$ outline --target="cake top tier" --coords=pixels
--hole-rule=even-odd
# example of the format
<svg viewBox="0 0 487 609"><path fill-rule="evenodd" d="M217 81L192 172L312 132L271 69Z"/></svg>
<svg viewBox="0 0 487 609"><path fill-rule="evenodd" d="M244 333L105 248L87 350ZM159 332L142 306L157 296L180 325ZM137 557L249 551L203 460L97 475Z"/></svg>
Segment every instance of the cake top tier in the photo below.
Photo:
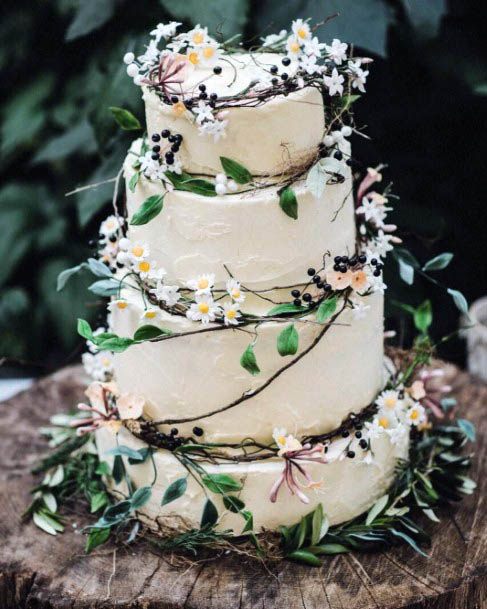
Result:
<svg viewBox="0 0 487 609"><path fill-rule="evenodd" d="M261 46L246 50L242 44L234 48L228 42L218 42L209 36L206 28L198 26L188 32L178 33L179 23L160 24L151 33L151 39L144 53L136 58L132 52L126 54L127 72L144 91L148 134L158 137L163 132L184 137L184 144L175 147L182 152L173 165L190 173L215 174L221 171L220 156L230 157L245 165L252 175L278 175L293 173L294 169L316 156L319 147L328 130L342 127L342 117L355 97L352 92L363 91L368 72L362 66L370 60L362 58L350 58L348 45L335 39L331 44L320 43L308 21L295 20L289 34L285 31L263 38Z"/></svg>

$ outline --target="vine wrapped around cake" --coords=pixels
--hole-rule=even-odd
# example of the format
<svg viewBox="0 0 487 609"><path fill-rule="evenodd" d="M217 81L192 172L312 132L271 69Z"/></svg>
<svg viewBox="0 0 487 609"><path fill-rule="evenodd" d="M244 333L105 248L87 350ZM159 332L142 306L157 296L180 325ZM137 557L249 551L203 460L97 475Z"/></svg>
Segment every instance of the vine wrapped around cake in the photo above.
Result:
<svg viewBox="0 0 487 609"><path fill-rule="evenodd" d="M48 474L36 491L30 510L37 524L52 534L63 530L57 507L69 460L96 460L85 494L99 517L88 530L88 551L112 537L135 539L142 521L147 535L159 535L162 548L248 543L262 554L260 536L280 529L279 555L318 565L319 555L407 543L419 551L427 536L414 519L420 511L437 521L435 509L476 486L465 474L470 460L458 452L475 434L469 421L456 419L447 384L430 364L436 347L427 333L433 317L429 301L410 311L419 333L410 351L384 352L383 311L385 257L394 258L403 280L411 286L417 273L441 285L431 274L447 267L452 255L440 255L422 266L403 246L395 225L386 220L395 198L383 177L383 167L366 168L352 155L351 136L359 133L351 109L364 91L372 59L354 56L351 46L338 40L320 42L310 21L297 19L288 32L267 36L259 47L246 49L215 41L204 26L182 33L178 23L158 24L143 54L126 53L127 73L141 89L146 109L147 132L133 142L115 182L112 213L101 225L97 256L59 275L58 289L83 268L96 276L90 292L109 299L106 327L94 329L79 319L78 332L88 341L83 363L94 379L78 412L63 418L48 432L59 449L39 467ZM123 129L140 129L140 122L122 107L111 110ZM468 307L460 291L444 288L462 312Z"/></svg>

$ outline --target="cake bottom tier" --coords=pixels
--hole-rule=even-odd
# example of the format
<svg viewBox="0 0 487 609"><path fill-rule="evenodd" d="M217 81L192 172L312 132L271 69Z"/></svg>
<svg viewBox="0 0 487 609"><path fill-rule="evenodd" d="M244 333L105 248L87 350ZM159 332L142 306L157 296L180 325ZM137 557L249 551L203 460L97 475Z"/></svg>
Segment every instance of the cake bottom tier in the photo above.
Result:
<svg viewBox="0 0 487 609"><path fill-rule="evenodd" d="M368 510L378 498L386 492L393 479L398 459L407 459L408 441L394 446L386 433L371 441L372 463L367 463L362 459L359 451L354 459L345 457L326 464L305 464L306 471L321 485L315 490L304 489L310 501L306 505L283 484L275 503L269 500L270 490L283 471L284 461L280 458L248 463L202 464L207 474L227 474L242 484L242 490L236 493L245 504L245 509L253 513L254 531L275 530L281 525L291 525L315 508L320 502L331 524L338 524L349 520ZM159 450L153 454L154 459L137 464L129 464L127 459L123 457L127 473L136 488L152 484L156 475L150 500L137 513L154 530L199 528L204 507L207 498L202 488L170 452ZM117 437L108 428L100 428L96 433L96 441L100 458L110 464L114 458L105 453L119 445L124 445L137 450L146 446L123 427ZM224 509L221 496L208 492L219 513L217 528L221 530L231 529L237 535L241 533L244 525L242 516ZM161 503L164 493L170 484L182 477L187 477L187 489L181 497L161 508ZM112 487L112 493L122 496L126 490L125 482Z"/></svg>

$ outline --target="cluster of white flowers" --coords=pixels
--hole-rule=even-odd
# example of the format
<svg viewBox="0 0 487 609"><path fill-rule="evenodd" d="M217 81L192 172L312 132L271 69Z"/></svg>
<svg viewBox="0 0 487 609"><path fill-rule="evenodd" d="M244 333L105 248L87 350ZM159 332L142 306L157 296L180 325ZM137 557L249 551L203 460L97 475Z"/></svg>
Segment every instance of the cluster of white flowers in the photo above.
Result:
<svg viewBox="0 0 487 609"><path fill-rule="evenodd" d="M113 354L109 351L99 351L93 342L88 340L86 344L88 351L82 354L82 363L86 372L93 380L105 382L111 380L114 371L113 366ZM92 333L95 336L107 331L105 327L99 327ZM110 320L108 319L108 325Z"/></svg>
<svg viewBox="0 0 487 609"><path fill-rule="evenodd" d="M122 220L118 217L114 215L109 215L101 224L99 230L99 243L98 255L99 259L111 268L114 267L119 248L119 232L122 227Z"/></svg>
<svg viewBox="0 0 487 609"><path fill-rule="evenodd" d="M410 427L421 427L427 423L427 419L425 408L417 401L413 397L410 391L401 389L386 390L381 393L375 402L378 408L377 412L373 419L365 424L367 438L372 440L377 438L384 434L388 435L392 444L399 445L407 439Z"/></svg>
<svg viewBox="0 0 487 609"><path fill-rule="evenodd" d="M227 293L230 297L230 300L224 302L222 306L214 300L213 291L215 280L215 274L202 274L196 278L187 282L187 287L194 292L194 299L186 313L188 319L195 321L199 321L204 324L208 324L218 318L222 318L226 326L238 325L238 319L241 315L240 310L240 305L245 301L245 296L238 281L232 278L227 281L226 286Z"/></svg>
<svg viewBox="0 0 487 609"><path fill-rule="evenodd" d="M178 154L174 152L173 163L169 165L166 163L163 150L159 158L154 158L154 153L149 150L143 155L138 157L137 164L138 168L143 175L150 180L162 180L166 185L170 184L166 176L166 172L172 172L178 174L182 174L182 163Z"/></svg>
<svg viewBox="0 0 487 609"><path fill-rule="evenodd" d="M220 173L215 176L215 190L218 195L223 195L229 192L236 192L238 189L238 185L233 179L229 179L224 173Z"/></svg>

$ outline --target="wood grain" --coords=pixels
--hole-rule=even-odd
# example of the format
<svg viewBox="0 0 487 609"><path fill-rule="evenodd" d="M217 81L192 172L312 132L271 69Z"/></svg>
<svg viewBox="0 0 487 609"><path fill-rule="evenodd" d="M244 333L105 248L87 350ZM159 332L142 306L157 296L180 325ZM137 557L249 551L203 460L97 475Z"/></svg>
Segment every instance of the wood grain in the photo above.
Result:
<svg viewBox="0 0 487 609"><path fill-rule="evenodd" d="M328 558L319 570L283 561L272 573L231 556L177 567L143 547L103 547L88 557L83 552L84 540L79 530L86 522L81 509L76 519L77 528L68 528L64 534L55 538L40 532L32 523L22 524L21 514L29 500L29 489L34 481L29 471L45 450L45 442L38 436L38 426L46 424L51 414L73 407L82 395L82 376L78 367L67 368L41 381L27 391L0 405L1 420L0 515L0 609L254 609L258 608L345 609L487 609L487 512L485 508L486 486L485 468L487 428L487 386L452 367L448 369L455 394L463 408L462 413L476 423L478 438L472 475L479 484L477 492L466 498L451 516L444 515L441 524L435 526L430 558L425 560L406 546L378 554L351 554Z"/></svg>

